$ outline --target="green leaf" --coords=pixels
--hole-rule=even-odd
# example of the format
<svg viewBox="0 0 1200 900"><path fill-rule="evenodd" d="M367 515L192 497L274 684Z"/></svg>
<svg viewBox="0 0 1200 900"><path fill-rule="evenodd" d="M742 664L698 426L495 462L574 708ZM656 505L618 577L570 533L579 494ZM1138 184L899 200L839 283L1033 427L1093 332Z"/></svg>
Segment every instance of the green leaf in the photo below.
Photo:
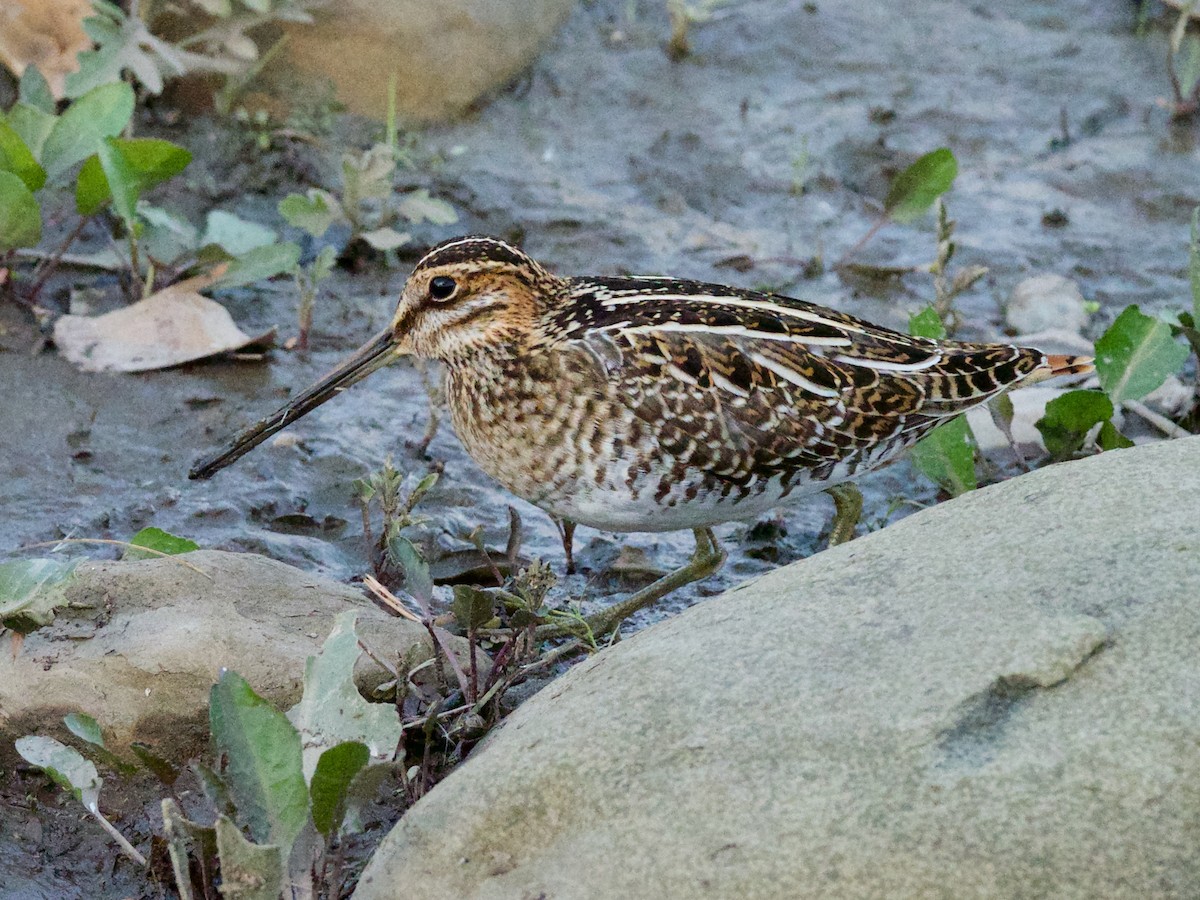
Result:
<svg viewBox="0 0 1200 900"><path fill-rule="evenodd" d="M136 222L138 202L144 192L180 173L191 161L191 152L170 142L156 139L131 139L107 138L101 143L96 155L86 160L78 176L76 187L76 205L81 215L92 215L111 199L118 212L127 223Z"/></svg>
<svg viewBox="0 0 1200 900"><path fill-rule="evenodd" d="M277 843L286 855L308 818L308 795L302 764L300 735L286 717L253 691L247 682L234 672L223 670L210 692L210 727L216 749L225 762L224 772L230 795L242 822L256 841Z"/></svg>
<svg viewBox="0 0 1200 900"><path fill-rule="evenodd" d="M1095 365L1101 386L1116 406L1127 400L1139 399L1159 387L1167 377L1181 369L1189 354L1188 350L1174 339L1169 325L1159 319L1141 313L1136 304L1126 308L1095 345Z"/></svg>
<svg viewBox="0 0 1200 900"><path fill-rule="evenodd" d="M457 621L464 629L474 629L482 626L494 617L494 600L491 594L470 585L459 584L453 587L454 598L450 608Z"/></svg>
<svg viewBox="0 0 1200 900"><path fill-rule="evenodd" d="M164 786L171 787L178 779L180 772L174 765L159 755L144 742L131 742L130 749L138 759Z"/></svg>
<svg viewBox="0 0 1200 900"><path fill-rule="evenodd" d="M0 115L0 171L8 171L20 177L30 191L37 191L45 184L46 174L21 136L4 117Z"/></svg>
<svg viewBox="0 0 1200 900"><path fill-rule="evenodd" d="M201 245L217 244L232 257L238 257L252 250L275 244L277 236L274 230L261 224L245 220L233 214L220 210L214 210L208 213L205 230L200 240Z"/></svg>
<svg viewBox="0 0 1200 900"><path fill-rule="evenodd" d="M347 793L354 778L370 761L370 752L366 745L357 741L348 741L334 746L321 753L311 780L310 788L312 817L315 826L322 835L328 837L339 829L345 814Z"/></svg>
<svg viewBox="0 0 1200 900"><path fill-rule="evenodd" d="M411 241L411 235L406 232L401 233L387 226L367 232L363 232L360 236L366 243L374 249L383 252L396 249Z"/></svg>
<svg viewBox="0 0 1200 900"><path fill-rule="evenodd" d="M1041 433L1048 452L1053 460L1067 459L1081 449L1090 430L1101 422L1109 422L1114 412L1114 404L1103 392L1094 390L1073 390L1056 397L1047 404L1043 417L1035 425Z"/></svg>
<svg viewBox="0 0 1200 900"><path fill-rule="evenodd" d="M103 139L119 135L131 119L134 107L134 90L123 81L99 86L78 99L55 121L43 145L41 159L48 177L53 179L98 151Z"/></svg>
<svg viewBox="0 0 1200 900"><path fill-rule="evenodd" d="M237 826L226 816L220 815L215 822L216 842L220 861L221 881L220 893L224 900L279 900L284 886L284 860L287 855L279 845L254 843L246 839Z"/></svg>
<svg viewBox="0 0 1200 900"><path fill-rule="evenodd" d="M161 553L175 555L199 550L200 546L192 540L175 535L155 527L148 527L140 530L130 540L131 547L126 550L123 556L124 560L135 560L155 558ZM160 553L145 553L134 548L141 547Z"/></svg>
<svg viewBox="0 0 1200 900"><path fill-rule="evenodd" d="M77 712L66 715L63 721L69 731L76 736L85 741L101 748L105 747L102 731L97 721L89 715Z"/></svg>
<svg viewBox="0 0 1200 900"><path fill-rule="evenodd" d="M18 97L19 101L43 112L50 115L54 114L56 107L56 101L47 81L36 65L28 64L20 78L18 90Z"/></svg>
<svg viewBox="0 0 1200 900"><path fill-rule="evenodd" d="M1119 449L1126 449L1135 446L1133 442L1120 432L1111 421L1107 421L1102 424L1097 437L1097 445L1104 451Z"/></svg>
<svg viewBox="0 0 1200 900"><path fill-rule="evenodd" d="M26 736L16 740L15 749L28 763L41 769L54 781L70 793L90 811L98 812L98 796L103 783L94 765L74 749L52 738L41 736Z"/></svg>
<svg viewBox="0 0 1200 900"><path fill-rule="evenodd" d="M953 496L957 496L978 486L975 468L975 441L965 416L960 416L937 427L913 447L910 452L914 465L925 475Z"/></svg>
<svg viewBox="0 0 1200 900"><path fill-rule="evenodd" d="M41 160L44 146L48 136L57 121L57 117L25 103L18 103L9 110L7 117L8 123L20 136L35 158Z"/></svg>
<svg viewBox="0 0 1200 900"><path fill-rule="evenodd" d="M197 229L184 217L163 208L140 202L138 206L139 219L146 224L141 237L141 242L146 254L159 263L169 264L197 248L199 235Z"/></svg>
<svg viewBox="0 0 1200 900"><path fill-rule="evenodd" d="M909 321L909 333L914 336L941 340L946 337L946 329L939 314L933 306L928 306L919 312L910 316Z"/></svg>
<svg viewBox="0 0 1200 900"><path fill-rule="evenodd" d="M388 758L395 751L401 732L401 723L393 705L367 702L359 693L353 677L355 663L360 653L355 627L356 612L348 611L337 615L333 629L317 655L309 657L306 663L302 699L287 714L302 736L304 749L304 774L311 779L324 750L348 741L359 741L368 748L372 756L381 759Z"/></svg>
<svg viewBox="0 0 1200 900"><path fill-rule="evenodd" d="M417 224L427 221L436 225L449 225L458 222L458 214L447 201L431 197L427 189L418 189L407 195L398 205L400 215L410 222Z"/></svg>
<svg viewBox="0 0 1200 900"><path fill-rule="evenodd" d="M74 571L75 563L49 559L14 560L0 565L0 625L22 634L26 634L53 621L55 607L66 603L65 588Z"/></svg>
<svg viewBox="0 0 1200 900"><path fill-rule="evenodd" d="M418 550L408 539L401 536L394 536L387 541L387 552L394 563L403 569L405 576L404 589L421 601L427 602L433 598L433 583L428 564Z"/></svg>
<svg viewBox="0 0 1200 900"><path fill-rule="evenodd" d="M41 209L36 198L21 178L11 172L0 171L0 252L23 247L34 247L40 242L42 231Z"/></svg>
<svg viewBox="0 0 1200 900"><path fill-rule="evenodd" d="M259 247L242 254L231 261L224 275L212 286L229 289L255 283L293 270L297 264L300 256L300 247L296 244L289 241Z"/></svg>
<svg viewBox="0 0 1200 900"><path fill-rule="evenodd" d="M951 187L957 174L957 162L952 152L946 148L940 148L922 156L896 177L892 184L884 205L885 213L897 222L907 222L918 218L926 212L938 198Z"/></svg>
<svg viewBox="0 0 1200 900"><path fill-rule="evenodd" d="M318 238L324 235L330 226L341 217L341 209L335 197L326 191L318 189L309 189L306 195L296 193L290 194L277 204L279 213L291 226L302 229L314 237Z"/></svg>
<svg viewBox="0 0 1200 900"><path fill-rule="evenodd" d="M137 768L129 764L113 753L105 746L102 731L94 718L84 713L71 713L64 717L64 724L72 734L91 745L90 754L123 775L127 775L135 773Z"/></svg>

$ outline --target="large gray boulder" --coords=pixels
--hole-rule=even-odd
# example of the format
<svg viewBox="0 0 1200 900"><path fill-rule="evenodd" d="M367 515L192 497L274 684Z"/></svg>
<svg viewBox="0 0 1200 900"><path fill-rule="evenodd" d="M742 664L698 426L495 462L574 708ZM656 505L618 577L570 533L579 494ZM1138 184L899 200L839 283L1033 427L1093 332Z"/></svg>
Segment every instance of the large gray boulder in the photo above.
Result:
<svg viewBox="0 0 1200 900"><path fill-rule="evenodd" d="M1054 466L949 502L713 599L593 657L517 710L491 742L416 805L385 840L362 879L355 898L736 898L1200 897L1200 545L1200 439L1192 438Z"/></svg>

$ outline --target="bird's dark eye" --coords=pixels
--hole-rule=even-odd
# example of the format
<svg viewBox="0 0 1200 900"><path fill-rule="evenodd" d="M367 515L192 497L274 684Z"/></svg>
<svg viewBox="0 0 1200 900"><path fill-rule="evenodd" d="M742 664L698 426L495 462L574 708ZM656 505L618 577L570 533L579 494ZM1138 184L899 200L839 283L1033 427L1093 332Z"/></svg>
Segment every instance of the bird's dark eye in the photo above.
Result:
<svg viewBox="0 0 1200 900"><path fill-rule="evenodd" d="M447 276L437 276L432 279L429 284L429 293L432 298L438 300L445 300L451 297L454 293L457 287L456 281L452 278Z"/></svg>

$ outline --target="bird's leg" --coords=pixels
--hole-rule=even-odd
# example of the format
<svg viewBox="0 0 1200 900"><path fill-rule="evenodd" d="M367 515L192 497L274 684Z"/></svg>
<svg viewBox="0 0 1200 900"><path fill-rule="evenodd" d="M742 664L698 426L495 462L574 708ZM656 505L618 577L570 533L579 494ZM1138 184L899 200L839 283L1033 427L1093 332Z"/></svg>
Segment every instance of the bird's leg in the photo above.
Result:
<svg viewBox="0 0 1200 900"><path fill-rule="evenodd" d="M825 493L829 494L835 502L835 513L828 540L828 546L832 547L853 539L855 535L855 529L859 521L863 506L863 497L858 487L848 481L826 489Z"/></svg>
<svg viewBox="0 0 1200 900"><path fill-rule="evenodd" d="M576 526L575 522L565 519L552 519L559 532L566 560L566 575L575 574L576 570L573 557L573 539Z"/></svg>
<svg viewBox="0 0 1200 900"><path fill-rule="evenodd" d="M720 569L726 558L726 553L720 546L710 528L694 529L696 548L689 562L680 568L664 576L625 599L587 618L586 622L594 635L599 636L607 633L618 627L622 621L634 613L646 608L681 587L708 577Z"/></svg>

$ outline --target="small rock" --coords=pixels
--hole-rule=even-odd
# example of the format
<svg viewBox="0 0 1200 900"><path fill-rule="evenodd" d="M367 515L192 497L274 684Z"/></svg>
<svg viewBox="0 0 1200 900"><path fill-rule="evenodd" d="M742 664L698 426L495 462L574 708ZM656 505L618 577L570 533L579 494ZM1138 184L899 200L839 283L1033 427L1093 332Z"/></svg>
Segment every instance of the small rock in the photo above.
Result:
<svg viewBox="0 0 1200 900"><path fill-rule="evenodd" d="M417 644L429 654L426 629L407 620L389 617L349 586L260 556L208 550L173 558L82 563L66 589L67 605L58 607L53 623L29 634L15 655L4 640L0 657L0 736L0 748L25 733L63 732L62 715L77 711L91 715L103 726L109 745L120 752L132 741L145 741L167 759L182 760L199 753L208 743L208 693L221 667L240 673L258 693L283 710L299 700L306 657L316 653L332 628L336 613L358 608L358 633L380 658L393 660ZM360 688L368 690L392 676L363 658L356 673Z"/></svg>
<svg viewBox="0 0 1200 900"><path fill-rule="evenodd" d="M1006 323L1019 333L1024 334L1052 329L1079 332L1083 330L1088 319L1084 298L1074 282L1062 276L1049 274L1030 277L1019 283L1014 290L1005 311Z"/></svg>
<svg viewBox="0 0 1200 900"><path fill-rule="evenodd" d="M297 69L333 80L340 100L353 111L382 118L387 109L389 77L395 76L398 114L410 120L429 121L449 118L463 113L482 96L508 82L530 64L542 46L567 18L575 0L444 0L435 4L419 0L348 0L318 9L315 23L284 26L289 38L286 54Z"/></svg>

